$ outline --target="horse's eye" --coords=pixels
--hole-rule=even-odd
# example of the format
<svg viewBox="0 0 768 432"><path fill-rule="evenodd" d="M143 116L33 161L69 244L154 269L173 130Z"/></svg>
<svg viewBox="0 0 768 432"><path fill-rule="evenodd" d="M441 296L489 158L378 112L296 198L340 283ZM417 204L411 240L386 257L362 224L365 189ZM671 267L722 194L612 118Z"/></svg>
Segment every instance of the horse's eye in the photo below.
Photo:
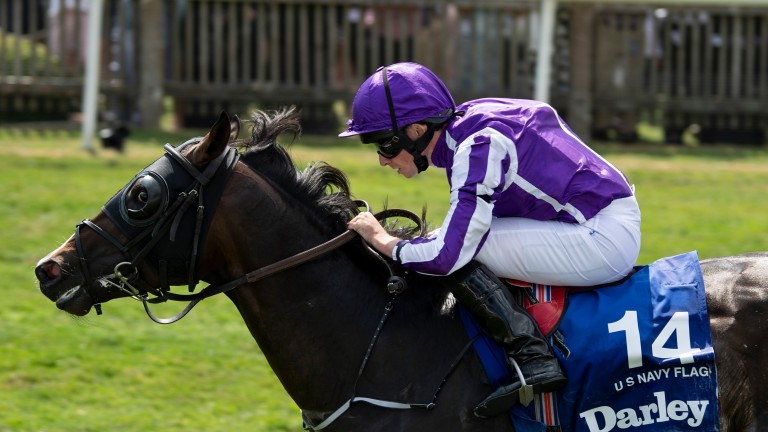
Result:
<svg viewBox="0 0 768 432"><path fill-rule="evenodd" d="M148 201L148 194L146 190L143 190L139 192L137 198L139 202L143 203L147 203Z"/></svg>

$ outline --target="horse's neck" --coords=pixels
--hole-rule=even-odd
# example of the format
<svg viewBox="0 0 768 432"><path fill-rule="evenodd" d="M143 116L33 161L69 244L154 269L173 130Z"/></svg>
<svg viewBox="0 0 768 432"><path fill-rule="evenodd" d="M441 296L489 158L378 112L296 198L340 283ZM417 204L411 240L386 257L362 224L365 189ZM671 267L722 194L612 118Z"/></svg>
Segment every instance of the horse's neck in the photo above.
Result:
<svg viewBox="0 0 768 432"><path fill-rule="evenodd" d="M231 296L262 351L286 389L300 406L305 407L312 404L336 400L334 388L341 392L350 390L361 360L383 311L387 298L384 280L377 280L367 271L354 263L348 252L335 251L299 267L269 277L258 283L242 287L234 291Z"/></svg>
<svg viewBox="0 0 768 432"><path fill-rule="evenodd" d="M434 280L425 279L416 281L394 300L393 306L373 348L372 341L386 308L394 299L386 290L386 273L360 258L362 250L338 251L313 262L237 291L235 301L259 346L286 390L301 409L330 414L353 396L360 396L411 403L428 403L436 392L436 387L447 375L468 340L461 324L448 313L439 313L443 290ZM441 400L461 399L464 403L479 400L484 391L477 378L480 372L478 363L465 361L452 376L454 380L465 383L457 393L443 395ZM359 370L369 347L373 351L360 377Z"/></svg>
<svg viewBox="0 0 768 432"><path fill-rule="evenodd" d="M381 265L366 255L361 245L354 242L300 266L241 287L229 293L265 356L286 390L301 408L319 411L334 410L351 396L360 366L390 297L386 289L386 272ZM439 382L441 377L423 375L441 374L464 344L455 320L436 314L433 306L441 291L435 287L411 287L409 291L401 295L393 312L385 326L361 381L361 392L396 396L411 392L425 398L423 383ZM228 248L236 251L227 255L226 277L238 276L236 272L254 270L327 241L330 236L300 208L279 208L271 212L263 212L264 207L274 208L280 194L251 197L238 195L239 189L224 204L239 205L242 211L227 213L227 223L217 224L219 244L212 251L225 252ZM399 379L391 379L392 370L397 372ZM212 262L222 262L217 256Z"/></svg>

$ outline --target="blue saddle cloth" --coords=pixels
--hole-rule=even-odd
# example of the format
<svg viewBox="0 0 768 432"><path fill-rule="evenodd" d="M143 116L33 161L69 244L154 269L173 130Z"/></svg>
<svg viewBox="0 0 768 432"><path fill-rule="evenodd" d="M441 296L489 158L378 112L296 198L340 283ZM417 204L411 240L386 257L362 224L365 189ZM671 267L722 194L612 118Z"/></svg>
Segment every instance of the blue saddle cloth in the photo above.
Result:
<svg viewBox="0 0 768 432"><path fill-rule="evenodd" d="M560 430L572 432L651 431L719 431L716 372L702 275L697 254L691 252L659 260L648 266L638 267L636 273L624 283L591 291L570 294L568 310L559 327L570 352L567 359L559 349L554 349L569 380L568 385L551 399L557 403L544 410L555 415ZM503 349L482 333L473 346L483 364L491 384L495 386L509 383L511 379ZM541 399L527 407L519 405L509 412L517 432L544 432L553 422L541 420ZM470 337L480 334L481 330L469 312L459 305L460 314Z"/></svg>

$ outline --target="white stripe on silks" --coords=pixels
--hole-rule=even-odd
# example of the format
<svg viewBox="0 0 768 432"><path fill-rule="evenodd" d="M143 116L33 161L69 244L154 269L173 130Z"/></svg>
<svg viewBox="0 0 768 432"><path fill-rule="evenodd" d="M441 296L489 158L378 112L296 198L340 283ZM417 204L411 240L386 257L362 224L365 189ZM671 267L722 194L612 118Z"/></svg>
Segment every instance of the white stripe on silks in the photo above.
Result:
<svg viewBox="0 0 768 432"><path fill-rule="evenodd" d="M460 150L454 154L453 169L451 176L451 184L455 186L451 188L450 195L450 206L441 226L440 232L435 240L429 243L430 248L420 245L411 249L419 249L422 253L418 255L418 259L409 261L422 262L429 262L435 260L445 245L445 235L448 230L446 228L450 226L452 220L458 204L458 188L454 185L464 185L468 174L468 151ZM463 246L459 256L464 255L464 248ZM449 272L450 273L457 269L455 265ZM456 140L451 140L455 146ZM458 158L462 163L457 163ZM459 166L461 169L454 169ZM461 262L461 257L457 262Z"/></svg>
<svg viewBox="0 0 768 432"><path fill-rule="evenodd" d="M512 140L506 137L496 130L491 128L487 128L480 132L487 135L490 140L488 156L486 163L486 174L483 183L494 189L485 191L484 194L492 195L498 189L501 184L501 179L504 178L503 187L499 192L506 190L512 183L517 173L518 163L515 144ZM507 172L501 173L502 162L511 152L515 153L514 157L510 156L510 166ZM477 195L482 195L479 191Z"/></svg>
<svg viewBox="0 0 768 432"><path fill-rule="evenodd" d="M508 155L510 159L510 166L504 174L504 187L498 192L503 192L513 183L516 176L519 164L516 145L514 141L497 130L489 127L487 127L479 131L474 133L462 141L462 144L474 142L475 137L479 135L485 135L489 137L490 142L488 156L486 162L486 174L484 180L485 185L493 185L494 189L500 184L502 161ZM446 136L446 142L450 148L456 152L457 146L456 141L448 133ZM481 192L477 195L487 194L490 195L495 191L491 190ZM459 151L464 148L471 148L471 144L468 146L461 146ZM463 178L462 185L466 180L466 174ZM453 184L457 184L455 181L455 174Z"/></svg>
<svg viewBox="0 0 768 432"><path fill-rule="evenodd" d="M510 150L516 151L514 143L495 129L486 128L465 138L460 145L447 133L446 144L454 153L451 175L451 185L450 206L441 228L445 228L455 224L454 219L459 203L458 190L467 183L470 168L469 159L472 154L474 139L477 135L487 135L489 140L488 157L485 162L483 183L477 185L476 195L493 195L494 189L498 187L503 174L505 188L511 184L516 174L517 166L517 157L511 158L510 169L505 173L501 173L501 162L508 154ZM474 210L464 233L459 255L451 269L446 270L450 273L465 265L473 258L482 238L488 230L493 217L492 213L493 205L476 196ZM438 236L432 242L402 247L401 258L402 263L417 262L428 263L436 259L445 246L445 237L446 229L441 229Z"/></svg>
<svg viewBox="0 0 768 432"><path fill-rule="evenodd" d="M446 132L446 144L448 148L454 152L455 152L457 145L457 141L452 137L451 137L450 133Z"/></svg>
<svg viewBox="0 0 768 432"><path fill-rule="evenodd" d="M576 219L578 223L582 224L586 222L586 219L580 210L579 210L569 203L562 205L555 199L533 185L523 178L518 176L518 177L515 183L525 191L538 199L550 204L557 212L565 211Z"/></svg>
<svg viewBox="0 0 768 432"><path fill-rule="evenodd" d="M450 206L441 226L438 236L432 242L404 246L401 251L402 263L420 263L431 262L435 260L445 245L445 234L456 210L458 201L458 188L452 187L450 193ZM451 176L451 185L463 185L468 174L467 162L459 165L462 169L453 169ZM457 161L460 157L461 152L455 152L454 157L453 168L457 167ZM452 141L455 146L455 140L447 140L447 142Z"/></svg>
<svg viewBox="0 0 768 432"><path fill-rule="evenodd" d="M485 234L489 229L493 217L492 212L493 205L479 198L476 198L476 205L466 232L459 257L450 272L457 270L470 262L474 257L479 245Z"/></svg>
<svg viewBox="0 0 768 432"><path fill-rule="evenodd" d="M489 229L493 217L492 213L493 205L478 197L478 195L493 195L493 188L482 184L477 184L478 189L474 198L475 202L475 208L466 229L459 256L450 272L452 272L466 265L474 256L481 239ZM493 130L487 128L464 140L455 153L452 173L451 208L449 217L453 216L458 207L458 190L467 183L470 165L469 160L472 153L472 145L475 135L486 133ZM485 159L485 168L486 176L484 180L488 180L489 159ZM452 219L446 218L443 226L450 223ZM498 175L492 184L497 185ZM499 172L497 167L496 172Z"/></svg>
<svg viewBox="0 0 768 432"><path fill-rule="evenodd" d="M405 244L401 250L401 263L412 263L431 262L438 256L439 252L444 248L445 233L444 224L440 229L438 235L428 242L416 244ZM451 207L444 221L448 221L452 214L454 208Z"/></svg>

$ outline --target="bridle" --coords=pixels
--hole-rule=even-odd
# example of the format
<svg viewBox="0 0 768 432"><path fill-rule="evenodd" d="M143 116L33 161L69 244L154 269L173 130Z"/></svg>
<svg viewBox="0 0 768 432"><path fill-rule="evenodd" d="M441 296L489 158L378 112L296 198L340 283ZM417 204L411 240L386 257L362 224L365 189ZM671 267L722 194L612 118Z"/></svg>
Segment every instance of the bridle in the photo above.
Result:
<svg viewBox="0 0 768 432"><path fill-rule="evenodd" d="M192 139L175 148L166 143L164 157L141 171L130 183L107 202L102 210L110 220L129 240L124 244L93 222L86 219L76 225L74 234L80 269L84 279L83 287L92 299L98 298L87 291L97 283L104 287L115 288L142 302L146 313L155 323L166 324L178 321L203 299L232 290L243 284L252 283L314 259L347 243L358 235L353 231L349 230L315 247L245 274L226 283L208 286L197 292L193 292L198 282L197 275L198 257L206 236L211 217L221 193L239 158L237 151L230 146L201 171L190 163L180 152L185 146L195 143L197 139ZM92 278L81 237L82 227L88 227L112 244L126 259L115 266L112 274ZM171 260L178 256L168 256L165 252L176 249L183 239L187 240L187 253L183 257L186 278L190 294L171 293L169 278L176 277ZM180 313L170 318L159 318L151 312L149 304L170 301L189 302ZM138 266L151 256L157 260L161 287L153 287L139 276ZM397 275L391 264L363 241L367 251L386 266L389 272L388 288L391 293L405 290L405 280ZM407 210L389 209L375 214L379 220L395 217L403 217L416 222L419 230L423 230L423 220ZM136 187L149 189L147 202L142 209L130 209L125 203ZM180 227L193 229L193 236L176 235ZM365 201L355 201L358 208L370 209ZM94 306L98 314L102 314L101 305L98 301ZM130 217L143 211L140 221ZM175 192L177 196L171 205L171 195ZM190 211L196 201L197 205L195 213ZM146 209L153 204L157 209Z"/></svg>
<svg viewBox="0 0 768 432"><path fill-rule="evenodd" d="M198 282L196 276L199 256L217 201L239 158L239 153L233 148L229 147L199 170L180 153L186 147L197 143L200 139L194 138L175 148L167 143L164 147L166 154L137 174L131 182L109 200L101 210L117 229L129 240L123 243L93 222L86 219L76 225L74 236L80 267L84 280L83 287L93 300L98 298L88 291L97 282L103 287L114 287L145 303L157 303L169 299L171 280L185 279L191 293ZM90 228L116 248L126 259L116 265L112 274L95 278L91 274L80 233L84 227ZM162 287L153 287L139 276L138 266L145 261L155 261ZM192 235L177 235L180 230L191 231ZM100 303L95 303L97 313L101 312Z"/></svg>

